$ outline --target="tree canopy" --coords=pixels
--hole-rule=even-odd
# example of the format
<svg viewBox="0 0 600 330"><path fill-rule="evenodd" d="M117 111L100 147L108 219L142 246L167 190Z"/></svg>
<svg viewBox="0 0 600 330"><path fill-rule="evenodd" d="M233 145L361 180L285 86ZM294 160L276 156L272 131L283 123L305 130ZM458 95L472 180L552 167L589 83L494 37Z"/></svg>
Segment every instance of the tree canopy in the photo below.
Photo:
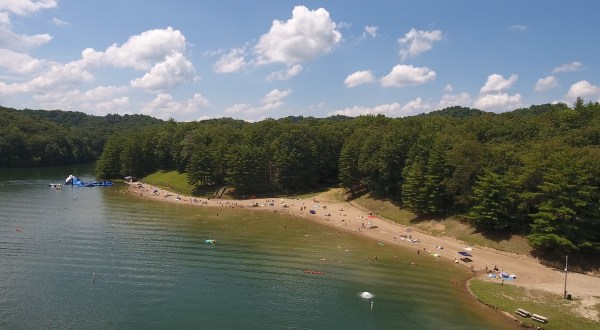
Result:
<svg viewBox="0 0 600 330"><path fill-rule="evenodd" d="M98 150L103 150L97 162L97 175L103 179L130 175L140 177L160 169L175 169L186 174L190 183L200 188L212 189L224 186L231 187L239 196L250 195L291 194L312 191L323 186L338 185L351 191L369 191L375 196L389 200L423 217L442 217L448 214L462 215L483 231L502 231L527 235L533 248L546 251L600 254L600 154L600 105L579 99L572 107L562 104L544 104L500 114L488 113L474 109L454 107L421 115L403 118L376 116L315 118L289 117L277 120L269 119L254 123L226 118L184 123L155 121L145 118L106 117L104 129L109 133L103 141L89 131L78 128L104 121L75 114L45 113L46 119L35 120L30 116L3 109L0 136L0 160L5 165L52 164L67 159L71 161L94 159ZM131 129L117 129L129 123Z"/></svg>

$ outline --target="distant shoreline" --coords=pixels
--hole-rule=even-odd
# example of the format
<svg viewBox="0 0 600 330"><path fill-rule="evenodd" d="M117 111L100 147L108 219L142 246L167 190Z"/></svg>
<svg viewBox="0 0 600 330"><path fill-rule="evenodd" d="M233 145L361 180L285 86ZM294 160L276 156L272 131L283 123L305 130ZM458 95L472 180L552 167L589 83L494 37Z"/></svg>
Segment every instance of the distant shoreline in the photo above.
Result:
<svg viewBox="0 0 600 330"><path fill-rule="evenodd" d="M495 267L516 276L516 280L506 281L506 284L521 286L530 289L537 289L563 295L564 272L542 265L533 257L476 246L468 247L464 242L448 237L436 237L422 233L389 220L376 216L349 203L327 200L321 195L311 198L302 199L292 198L267 198L240 200L209 199L186 196L140 182L128 183L127 191L142 198L158 201L203 207L222 208L247 208L299 217L380 242L414 250L416 258L439 258L459 263L472 270L475 276L481 279L495 281L488 278L487 273ZM577 273L569 273L569 281L568 292L579 299L585 300L588 305L593 306L600 303L600 278ZM459 252L467 252L472 254L472 262L462 262ZM591 309L586 317L598 320L598 312Z"/></svg>

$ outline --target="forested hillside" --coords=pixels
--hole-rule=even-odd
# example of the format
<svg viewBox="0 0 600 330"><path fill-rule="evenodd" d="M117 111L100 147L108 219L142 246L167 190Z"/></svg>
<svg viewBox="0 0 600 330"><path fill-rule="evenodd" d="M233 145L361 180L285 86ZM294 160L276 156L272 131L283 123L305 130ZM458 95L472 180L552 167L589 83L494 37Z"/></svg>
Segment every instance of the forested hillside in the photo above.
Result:
<svg viewBox="0 0 600 330"><path fill-rule="evenodd" d="M0 107L0 167L41 166L54 166L94 161L100 156L107 138L115 132L136 129L158 124L163 121L147 116L135 115L131 116L109 115L102 117L89 115L79 112L32 110L18 110Z"/></svg>
<svg viewBox="0 0 600 330"><path fill-rule="evenodd" d="M187 174L191 183L200 187L231 186L241 195L303 192L320 186L337 184L355 192L367 191L376 196L391 200L423 217L465 216L483 231L502 231L526 234L532 245L539 250L600 253L600 105L579 100L571 108L564 104L534 106L501 114L485 113L478 110L455 107L424 115L396 119L379 116L366 116L355 118L335 117L322 119L295 117L251 123L228 119L186 123L168 122L158 127L115 134L108 141L98 164L98 175L102 177L141 176L159 169L176 169Z"/></svg>

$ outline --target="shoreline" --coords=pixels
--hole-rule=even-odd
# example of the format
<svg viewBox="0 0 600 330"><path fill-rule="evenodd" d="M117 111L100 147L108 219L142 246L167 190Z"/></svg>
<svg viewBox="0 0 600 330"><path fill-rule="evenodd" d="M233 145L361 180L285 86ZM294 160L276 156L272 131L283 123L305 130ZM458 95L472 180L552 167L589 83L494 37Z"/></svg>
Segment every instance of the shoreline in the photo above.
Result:
<svg viewBox="0 0 600 330"><path fill-rule="evenodd" d="M294 198L265 198L241 200L232 200L199 198L181 195L141 182L128 183L127 191L142 198L164 202L202 207L219 208L247 208L299 217L345 231L383 243L414 250L421 257L439 258L460 264L472 271L475 277L500 284L502 280L488 278L488 272L497 267L497 273L504 271L516 275L516 279L503 281L506 284L564 295L565 272L545 266L532 257L478 246L467 246L464 242L448 237L435 237L380 217L359 208L348 202L341 202L322 199L321 195L311 198L302 199ZM581 316L596 321L600 320L598 313L594 306L600 303L600 278L578 273L568 272L567 292L575 298L582 300L582 305L591 307L580 311ZM472 255L470 263L460 260L461 255L457 252L467 252Z"/></svg>

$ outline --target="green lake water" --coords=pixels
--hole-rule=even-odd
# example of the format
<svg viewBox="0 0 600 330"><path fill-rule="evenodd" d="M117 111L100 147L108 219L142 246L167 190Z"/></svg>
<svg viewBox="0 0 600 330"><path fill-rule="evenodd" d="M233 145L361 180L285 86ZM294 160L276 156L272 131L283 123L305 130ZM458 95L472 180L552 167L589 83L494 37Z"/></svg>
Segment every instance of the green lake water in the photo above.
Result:
<svg viewBox="0 0 600 330"><path fill-rule="evenodd" d="M144 200L124 192L125 184L109 187L66 187L61 190L49 188L48 183L62 182L70 174L78 175L85 181L92 181L93 166L44 169L0 169L0 329L226 329L495 329L516 328L516 324L477 302L466 290L462 283L469 275L465 270L451 263L361 238L301 219L253 210L236 210L180 206ZM375 295L371 300L362 299L359 294L366 291ZM217 244L204 244L205 239L215 239ZM305 273L308 268L325 274Z"/></svg>

